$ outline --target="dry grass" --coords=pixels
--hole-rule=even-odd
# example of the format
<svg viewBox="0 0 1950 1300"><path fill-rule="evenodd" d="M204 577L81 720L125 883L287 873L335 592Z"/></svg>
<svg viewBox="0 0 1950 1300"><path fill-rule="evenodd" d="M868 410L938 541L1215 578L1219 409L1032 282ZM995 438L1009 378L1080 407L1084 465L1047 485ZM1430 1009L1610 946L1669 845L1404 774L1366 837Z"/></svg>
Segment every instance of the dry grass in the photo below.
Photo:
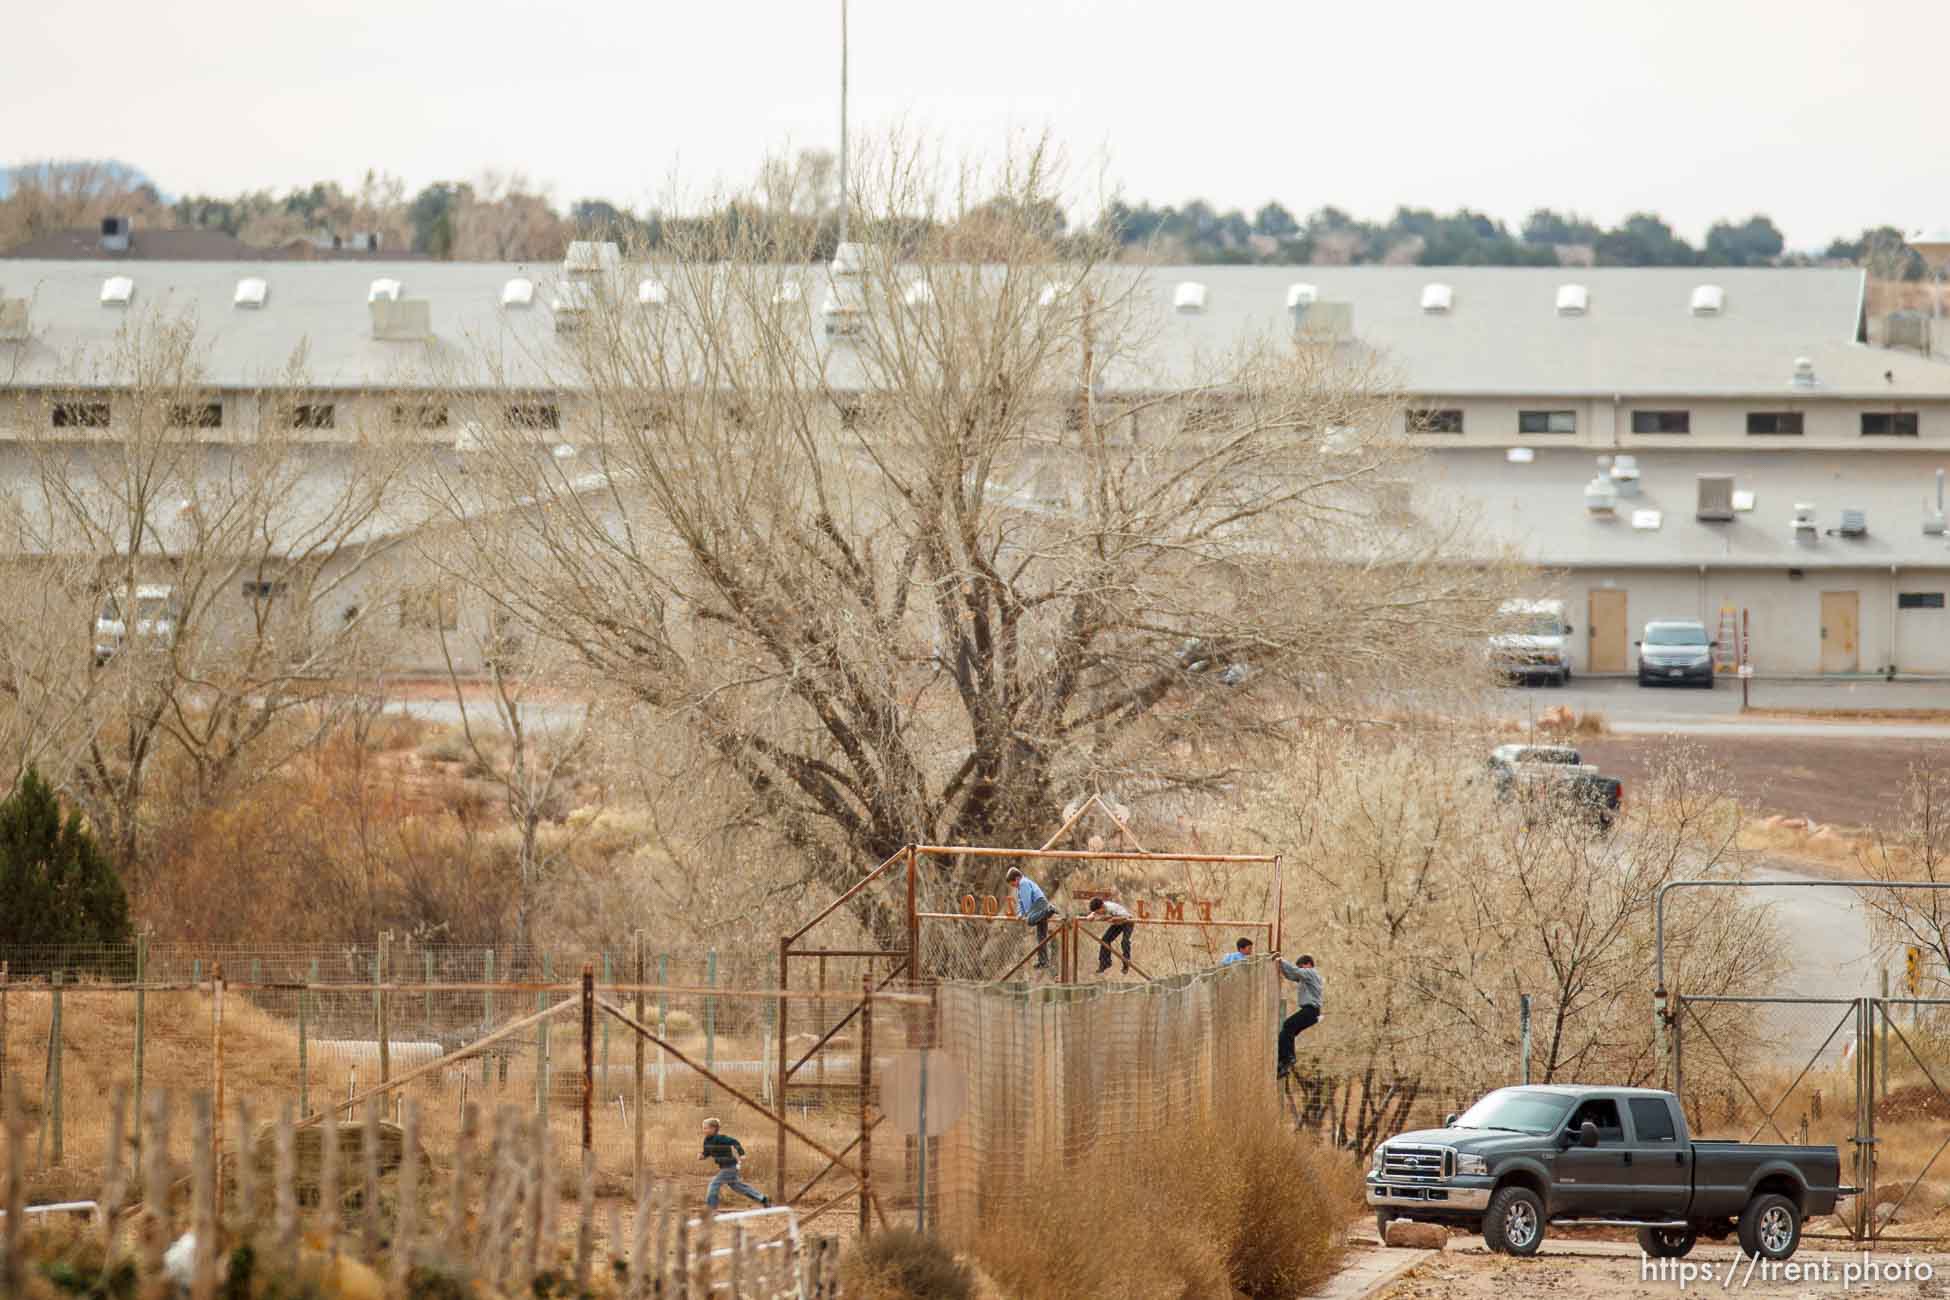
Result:
<svg viewBox="0 0 1950 1300"><path fill-rule="evenodd" d="M1296 1135L1277 1115L1213 1119L1159 1137L1133 1168L1114 1168L1101 1159L1083 1158L1034 1188L1023 1200L988 1216L976 1238L963 1243L998 1291L1014 1300L1077 1300L1114 1295L1140 1300L1292 1300L1332 1274L1343 1256L1342 1228L1359 1209L1359 1174L1347 1156Z"/></svg>

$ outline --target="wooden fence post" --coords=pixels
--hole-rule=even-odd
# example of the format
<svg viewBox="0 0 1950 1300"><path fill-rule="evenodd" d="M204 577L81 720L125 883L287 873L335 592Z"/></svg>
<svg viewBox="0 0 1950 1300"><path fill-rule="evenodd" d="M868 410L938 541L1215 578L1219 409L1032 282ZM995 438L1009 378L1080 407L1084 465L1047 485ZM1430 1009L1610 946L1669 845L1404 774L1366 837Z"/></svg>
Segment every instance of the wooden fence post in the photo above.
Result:
<svg viewBox="0 0 1950 1300"><path fill-rule="evenodd" d="M4 1199L0 1199L0 1209L4 1209L4 1219L0 1219L0 1291L8 1295L18 1295L22 1287L20 1254L18 1244L24 1212L24 1148L25 1125L19 1098L16 1094L0 1105L4 1110L4 1123L0 1128L6 1135L6 1153Z"/></svg>
<svg viewBox="0 0 1950 1300"><path fill-rule="evenodd" d="M192 1218L193 1234L191 1300L214 1300L216 1276L217 1216L215 1204L216 1175L213 1166L217 1140L213 1132L212 1105L210 1095L198 1091L192 1098L193 1147L192 1152Z"/></svg>

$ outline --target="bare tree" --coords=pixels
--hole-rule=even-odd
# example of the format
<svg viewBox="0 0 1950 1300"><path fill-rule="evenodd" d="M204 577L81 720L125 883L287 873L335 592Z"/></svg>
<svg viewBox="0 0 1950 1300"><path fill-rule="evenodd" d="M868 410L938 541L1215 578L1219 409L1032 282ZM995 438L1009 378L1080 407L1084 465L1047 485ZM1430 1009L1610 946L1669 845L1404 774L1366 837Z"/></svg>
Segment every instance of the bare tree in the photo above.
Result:
<svg viewBox="0 0 1950 1300"><path fill-rule="evenodd" d="M1950 767L1939 760L1912 763L1902 789L1901 815L1894 829L1880 829L1873 842L1858 854L1861 871L1868 882L1857 892L1878 938L1889 948L1915 946L1923 950L1922 975L1929 990L1939 991L1950 984L1950 899L1946 890L1888 888L1900 882L1950 883Z"/></svg>
<svg viewBox="0 0 1950 1300"><path fill-rule="evenodd" d="M701 738L811 877L836 889L907 841L1014 843L1041 836L1075 792L1109 785L1129 802L1224 784L1237 773L1224 743L1189 751L1177 741L1264 734L1326 693L1423 678L1481 632L1505 584L1500 572L1446 558L1468 549L1456 522L1414 507L1395 385L1380 361L1345 339L1241 338L1200 357L1163 339L1155 287L1088 238L1053 243L1038 215L1058 196L1046 152L940 188L920 158L890 149L852 223L869 248L857 276L817 277L734 223L668 239L654 257L576 289L586 308L554 357L530 357L582 400L571 457L547 457L533 430L486 413L466 472L434 486L464 546L468 578L532 632L568 646L596 678ZM983 263L941 236L980 206ZM504 361L484 355L478 364L491 383Z"/></svg>
<svg viewBox="0 0 1950 1300"><path fill-rule="evenodd" d="M145 829L159 815L149 798L156 762L165 755L184 772L185 796L196 804L276 770L326 728L344 700L334 687L377 666L385 646L384 621L359 616L382 594L365 590L408 523L391 496L403 463L398 452L347 427L321 433L267 397L255 416L205 383L193 317L138 309L101 353L73 359L71 378L27 418L13 469L21 488L9 500L9 531L37 574L39 599L64 601L62 619L44 623L30 598L8 602L6 636L18 645L59 644L66 663L46 680L50 707L67 711L84 737L64 779L126 871L140 864ZM300 357L272 390L302 390Z"/></svg>

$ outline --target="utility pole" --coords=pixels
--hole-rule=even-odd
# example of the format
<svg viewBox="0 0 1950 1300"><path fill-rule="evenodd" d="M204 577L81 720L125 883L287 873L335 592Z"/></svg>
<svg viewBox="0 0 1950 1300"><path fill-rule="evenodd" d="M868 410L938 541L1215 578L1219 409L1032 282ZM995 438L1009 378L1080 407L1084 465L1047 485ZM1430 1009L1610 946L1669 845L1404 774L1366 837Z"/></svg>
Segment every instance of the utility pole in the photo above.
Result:
<svg viewBox="0 0 1950 1300"><path fill-rule="evenodd" d="M840 0L841 34L839 173L839 244L845 244L848 239L849 204L848 163L848 0Z"/></svg>

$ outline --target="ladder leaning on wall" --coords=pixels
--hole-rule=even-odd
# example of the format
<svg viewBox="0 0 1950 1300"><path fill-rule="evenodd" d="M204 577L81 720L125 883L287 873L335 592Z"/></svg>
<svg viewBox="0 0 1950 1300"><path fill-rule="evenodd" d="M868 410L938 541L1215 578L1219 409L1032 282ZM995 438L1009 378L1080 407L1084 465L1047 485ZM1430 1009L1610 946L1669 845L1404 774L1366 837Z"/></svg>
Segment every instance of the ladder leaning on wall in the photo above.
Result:
<svg viewBox="0 0 1950 1300"><path fill-rule="evenodd" d="M1719 612L1718 629L1714 639L1716 644L1714 653L1716 674L1733 674L1745 660L1744 647L1741 642L1739 610L1730 602L1723 602Z"/></svg>

